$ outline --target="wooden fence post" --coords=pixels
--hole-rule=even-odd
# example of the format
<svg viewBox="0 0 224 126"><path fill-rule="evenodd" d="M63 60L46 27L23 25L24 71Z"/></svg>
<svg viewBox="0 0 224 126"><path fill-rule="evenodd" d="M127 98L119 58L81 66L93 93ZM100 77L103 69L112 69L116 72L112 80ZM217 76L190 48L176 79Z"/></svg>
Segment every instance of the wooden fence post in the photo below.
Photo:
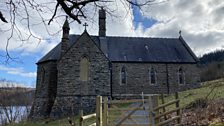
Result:
<svg viewBox="0 0 224 126"><path fill-rule="evenodd" d="M161 97L162 104L165 104L164 95L162 92ZM163 113L167 112L166 111L165 107L163 107ZM164 119L167 120L166 114L165 116L164 114Z"/></svg>
<svg viewBox="0 0 224 126"><path fill-rule="evenodd" d="M96 99L96 126L102 126L102 96L97 96Z"/></svg>
<svg viewBox="0 0 224 126"><path fill-rule="evenodd" d="M83 126L83 122L82 118L83 114L83 110L80 110L79 113L79 126Z"/></svg>
<svg viewBox="0 0 224 126"><path fill-rule="evenodd" d="M175 99L178 100L179 99L178 92L175 92ZM181 118L178 118L177 120L178 124L181 124ZM176 102L176 108L179 108L179 102L180 101ZM177 112L177 116L180 116L180 109L178 109Z"/></svg>
<svg viewBox="0 0 224 126"><path fill-rule="evenodd" d="M153 105L154 103L153 108L154 108L158 106L159 106L159 99L158 95L154 95L152 96L153 98ZM161 121L160 120L159 118L155 118L155 116L159 115L160 113L159 112L161 111L158 110L153 112L156 113L154 115L155 124L157 124Z"/></svg>
<svg viewBox="0 0 224 126"><path fill-rule="evenodd" d="M104 112L103 119L103 126L107 126L108 120L107 121L108 113L108 107L107 103L108 99L105 95L104 100L104 109L103 114Z"/></svg>
<svg viewBox="0 0 224 126"><path fill-rule="evenodd" d="M152 124L149 126L155 126L155 122L153 112L153 108L152 97L150 96L148 97L149 111L149 124Z"/></svg>

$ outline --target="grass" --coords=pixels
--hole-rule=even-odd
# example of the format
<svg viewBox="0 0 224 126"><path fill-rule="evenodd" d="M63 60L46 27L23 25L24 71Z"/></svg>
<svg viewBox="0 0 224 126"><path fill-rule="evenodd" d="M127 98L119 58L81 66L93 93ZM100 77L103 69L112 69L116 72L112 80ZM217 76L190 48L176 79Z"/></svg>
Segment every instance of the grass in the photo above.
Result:
<svg viewBox="0 0 224 126"><path fill-rule="evenodd" d="M53 121L47 121L43 120L45 121L31 122L27 122L27 121L14 124L10 124L10 126L70 126L70 125L67 118L63 118L65 119L61 119ZM92 119L85 120L83 124L85 126L92 124L95 122L95 118L90 118ZM78 126L78 116L75 117L71 120L76 123L76 126Z"/></svg>
<svg viewBox="0 0 224 126"><path fill-rule="evenodd" d="M224 79L220 79L218 80L210 81L202 83L202 86L199 88L189 90L185 91L179 92L180 105L183 109L185 107L196 100L201 99L215 100L216 99L224 99ZM173 99L174 99L175 96L173 95L169 95L169 96L165 98L165 102L167 102Z"/></svg>
<svg viewBox="0 0 224 126"><path fill-rule="evenodd" d="M210 81L202 83L202 85L200 88L188 90L187 91L179 92L180 104L180 105L183 109L185 107L194 101L198 99L200 99L207 98L208 100L223 99L224 99L224 79L220 79L218 80ZM43 122L45 121L33 122L22 122L18 124L12 124L9 126L69 126L68 120L66 119L60 119L62 120L51 121L47 123ZM92 119L84 121L84 126L89 125L95 122L95 118L92 118ZM173 99L174 99L174 95L170 95L165 98L165 102L167 102ZM117 116L115 115L120 116L121 114L121 112L115 111L113 112L111 112L110 115ZM124 108L129 106L129 104L125 104L120 106L118 106ZM74 117L73 120L75 120L76 124L78 121L78 117ZM211 126L220 126L215 124Z"/></svg>

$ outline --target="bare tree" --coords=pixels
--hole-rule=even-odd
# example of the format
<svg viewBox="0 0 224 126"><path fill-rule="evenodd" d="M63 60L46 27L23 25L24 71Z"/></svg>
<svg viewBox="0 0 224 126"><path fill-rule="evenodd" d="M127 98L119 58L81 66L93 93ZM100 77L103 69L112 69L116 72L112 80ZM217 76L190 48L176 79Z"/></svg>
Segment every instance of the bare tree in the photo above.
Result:
<svg viewBox="0 0 224 126"><path fill-rule="evenodd" d="M38 36L33 33L32 28L33 25L44 24L45 28L49 35L53 35L58 33L60 31L56 31L53 33L49 32L47 27L52 21L57 22L57 19L61 17L66 15L70 17L72 20L81 24L83 19L90 19L89 14L94 13L94 12L87 13L89 7L92 6L95 11L99 8L104 7L107 11L108 14L113 15L114 10L110 10L108 3L116 5L118 1L122 3L128 12L128 10L135 6L141 9L141 7L157 3L161 3L160 0L37 0L4 0L0 2L0 23L3 22L11 25L6 29L1 29L0 25L0 32L4 32L7 31L11 34L8 36L6 48L5 47L6 52L5 56L7 61L13 59L10 55L8 50L10 41L15 35L20 41L24 42L27 41L31 38L37 39L37 40L41 41L41 37ZM18 24L19 23L27 27L26 36ZM34 16L38 18L39 22L32 24L31 21ZM51 17L46 17L45 14L52 15ZM32 14L35 10L35 15ZM167 0L162 1L163 2Z"/></svg>
<svg viewBox="0 0 224 126"><path fill-rule="evenodd" d="M32 100L32 96L29 95L29 93L32 93L29 89L20 87L18 87L11 82L7 81L4 81L5 85L4 84L1 88L0 86L0 125L3 125L9 123L13 123L20 120L26 119L30 109L30 107Z"/></svg>

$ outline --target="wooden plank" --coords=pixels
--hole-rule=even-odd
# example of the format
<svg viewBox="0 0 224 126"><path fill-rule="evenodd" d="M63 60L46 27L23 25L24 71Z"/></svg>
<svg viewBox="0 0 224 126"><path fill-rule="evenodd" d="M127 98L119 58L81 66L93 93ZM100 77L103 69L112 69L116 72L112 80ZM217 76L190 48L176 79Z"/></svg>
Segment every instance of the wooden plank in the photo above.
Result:
<svg viewBox="0 0 224 126"><path fill-rule="evenodd" d="M115 96L120 97L126 97L137 96L141 97L143 95L141 94L113 94L113 96L117 97ZM144 94L144 96L153 96L158 94Z"/></svg>
<svg viewBox="0 0 224 126"><path fill-rule="evenodd" d="M157 119L168 114L175 112L179 110L180 110L180 108L176 108L176 109L171 110L161 114L155 116L157 117L154 118L158 118ZM165 118L165 120L166 120L166 119Z"/></svg>
<svg viewBox="0 0 224 126"><path fill-rule="evenodd" d="M92 123L94 124L90 124L89 126L96 126L96 123Z"/></svg>
<svg viewBox="0 0 224 126"><path fill-rule="evenodd" d="M96 99L96 126L102 126L102 96L97 96Z"/></svg>
<svg viewBox="0 0 224 126"><path fill-rule="evenodd" d="M103 126L107 126L108 118L108 103L107 105L108 98L106 97L104 97L104 108L103 115L104 113L103 118Z"/></svg>
<svg viewBox="0 0 224 126"><path fill-rule="evenodd" d="M134 118L138 118L149 117L149 115L132 115L129 117Z"/></svg>
<svg viewBox="0 0 224 126"><path fill-rule="evenodd" d="M79 126L83 126L83 119L82 118L83 114L83 110L80 110L79 113Z"/></svg>
<svg viewBox="0 0 224 126"><path fill-rule="evenodd" d="M92 113L94 114L90 114L85 116L80 117L82 118L82 120L90 119L88 118L96 117L96 113Z"/></svg>
<svg viewBox="0 0 224 126"><path fill-rule="evenodd" d="M162 104L165 104L164 95L162 92L161 96ZM167 112L166 111L166 108L164 106L163 108L163 113ZM166 121L167 119L167 117L165 113L164 118Z"/></svg>
<svg viewBox="0 0 224 126"><path fill-rule="evenodd" d="M178 99L179 99L178 92L175 93L175 98ZM179 102L180 101L176 102L176 108L179 108ZM181 109L177 110L177 116L180 116L180 110ZM181 118L177 118L179 119L177 121L179 125L181 122Z"/></svg>
<svg viewBox="0 0 224 126"><path fill-rule="evenodd" d="M131 115L130 118L138 118L149 117L149 115ZM121 118L125 116L126 115L123 116L111 115L106 116L109 118Z"/></svg>
<svg viewBox="0 0 224 126"><path fill-rule="evenodd" d="M122 111L126 111L139 110L144 110L144 108L142 107L137 107L135 108L108 108L109 111L113 111L117 110Z"/></svg>
<svg viewBox="0 0 224 126"><path fill-rule="evenodd" d="M181 101L178 99L171 101L161 105L155 108L154 107L154 111L156 111L164 107L166 107L170 105L175 104L175 103Z"/></svg>
<svg viewBox="0 0 224 126"><path fill-rule="evenodd" d="M180 116L175 116L171 118L160 123L159 124L158 126L161 126L169 123L180 118Z"/></svg>
<svg viewBox="0 0 224 126"><path fill-rule="evenodd" d="M158 106L158 102L159 100L158 95L156 95L152 96L153 100L152 98L153 102L152 100L153 106L153 108ZM153 117L155 121L155 124L158 124L160 120L157 118ZM154 111L155 113L154 117L155 116L159 114L159 110Z"/></svg>
<svg viewBox="0 0 224 126"><path fill-rule="evenodd" d="M140 102L142 102L142 99L132 99L130 100L113 100L108 102L108 104L114 104L127 103Z"/></svg>
<svg viewBox="0 0 224 126"><path fill-rule="evenodd" d="M152 98L151 96L148 97L149 111L149 123L151 123L151 126L155 126L155 121L153 115L153 111Z"/></svg>
<svg viewBox="0 0 224 126"><path fill-rule="evenodd" d="M128 115L119 121L115 126L119 126L128 118L136 111L139 109L137 108L136 109L132 111L129 113L128 114ZM138 107L140 107L144 104L141 103Z"/></svg>

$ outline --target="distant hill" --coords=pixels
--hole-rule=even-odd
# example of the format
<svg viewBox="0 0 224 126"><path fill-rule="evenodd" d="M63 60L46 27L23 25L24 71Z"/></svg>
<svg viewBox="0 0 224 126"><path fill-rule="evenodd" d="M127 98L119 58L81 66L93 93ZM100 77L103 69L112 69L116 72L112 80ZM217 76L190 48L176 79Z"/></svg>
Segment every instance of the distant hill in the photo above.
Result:
<svg viewBox="0 0 224 126"><path fill-rule="evenodd" d="M16 105L23 106L27 106L31 105L34 97L35 91L35 89L33 88L17 87L0 87L0 106L12 106L10 105L14 106Z"/></svg>
<svg viewBox="0 0 224 126"><path fill-rule="evenodd" d="M206 81L213 80L217 79L222 78L224 77L224 50L219 50L205 54L200 58L199 57L200 61L200 76L202 82Z"/></svg>
<svg viewBox="0 0 224 126"><path fill-rule="evenodd" d="M219 62L224 61L224 50L216 50L216 51L205 54L200 58L198 59L200 59L200 63L203 64L207 64L213 62Z"/></svg>

